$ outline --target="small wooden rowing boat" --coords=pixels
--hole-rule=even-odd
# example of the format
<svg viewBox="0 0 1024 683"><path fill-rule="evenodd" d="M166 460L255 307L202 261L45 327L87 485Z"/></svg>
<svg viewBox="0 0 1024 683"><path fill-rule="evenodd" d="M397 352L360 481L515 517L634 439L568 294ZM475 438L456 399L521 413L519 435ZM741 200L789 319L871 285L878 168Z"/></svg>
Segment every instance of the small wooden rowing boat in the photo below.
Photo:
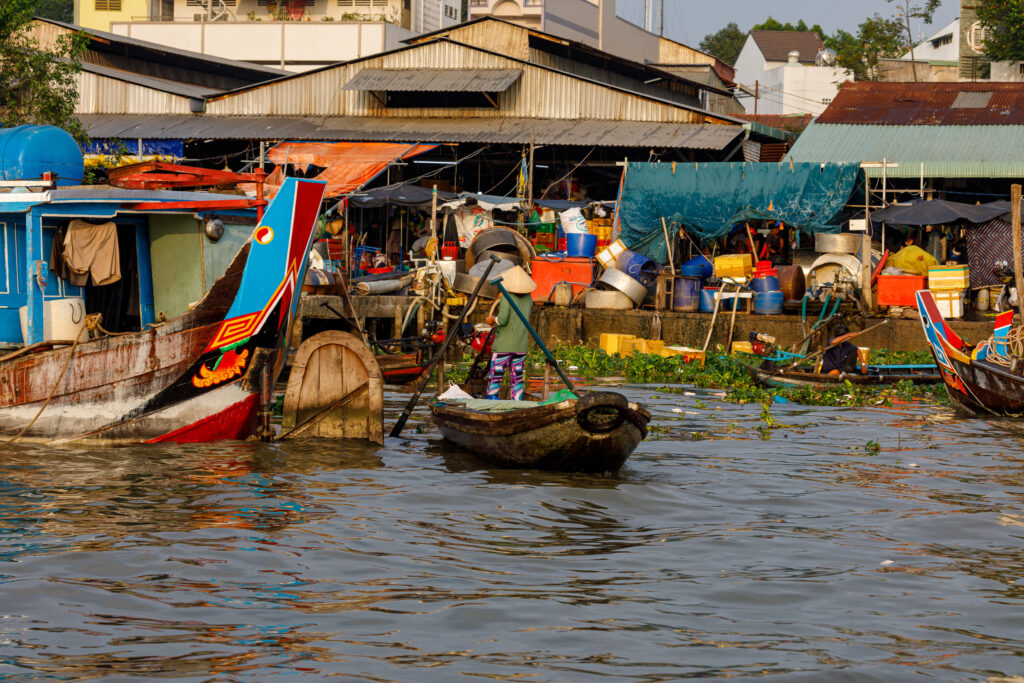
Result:
<svg viewBox="0 0 1024 683"><path fill-rule="evenodd" d="M832 375L814 372L811 366L799 366L780 370L775 368L773 363L767 363L759 367L744 365L748 372L756 382L769 386L782 387L807 387L823 390L848 381L856 385L887 385L906 380L918 384L936 384L942 381L937 365L868 365L865 373L847 373Z"/></svg>
<svg viewBox="0 0 1024 683"><path fill-rule="evenodd" d="M646 435L650 414L641 406L614 392L590 392L581 398L502 412L491 412L469 408L458 402L433 399L430 404L434 420L444 439L461 447L500 467L605 473L618 471Z"/></svg>

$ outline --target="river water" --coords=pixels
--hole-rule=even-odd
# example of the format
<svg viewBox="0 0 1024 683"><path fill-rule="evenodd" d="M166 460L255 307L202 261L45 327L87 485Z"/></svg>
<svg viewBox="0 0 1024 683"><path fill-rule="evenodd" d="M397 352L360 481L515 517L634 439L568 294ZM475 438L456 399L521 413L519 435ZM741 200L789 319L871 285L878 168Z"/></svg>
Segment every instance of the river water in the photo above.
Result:
<svg viewBox="0 0 1024 683"><path fill-rule="evenodd" d="M424 410L416 411L403 436L378 449L350 443L239 443L78 451L9 446L0 457L0 679L243 681L297 680L434 681L495 679L548 681L617 680L660 681L688 677L810 681L993 680L1024 675L1024 422L961 418L930 404L858 410L776 405L771 414L778 428L764 431L760 406L723 404L716 392L660 393L653 387L626 387L626 393L650 406L655 430L615 477L494 470L442 445ZM387 395L387 423L394 421L405 396Z"/></svg>

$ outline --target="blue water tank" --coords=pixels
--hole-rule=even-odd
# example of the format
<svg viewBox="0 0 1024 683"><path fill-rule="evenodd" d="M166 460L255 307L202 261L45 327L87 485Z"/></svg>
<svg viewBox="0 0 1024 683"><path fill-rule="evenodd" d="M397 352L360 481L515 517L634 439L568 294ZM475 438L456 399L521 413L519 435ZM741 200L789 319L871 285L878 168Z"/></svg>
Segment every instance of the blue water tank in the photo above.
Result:
<svg viewBox="0 0 1024 683"><path fill-rule="evenodd" d="M37 180L46 172L57 174L57 186L80 185L85 173L83 155L77 143L71 135L61 128L50 126L23 125L11 128L0 128L0 180Z"/></svg>

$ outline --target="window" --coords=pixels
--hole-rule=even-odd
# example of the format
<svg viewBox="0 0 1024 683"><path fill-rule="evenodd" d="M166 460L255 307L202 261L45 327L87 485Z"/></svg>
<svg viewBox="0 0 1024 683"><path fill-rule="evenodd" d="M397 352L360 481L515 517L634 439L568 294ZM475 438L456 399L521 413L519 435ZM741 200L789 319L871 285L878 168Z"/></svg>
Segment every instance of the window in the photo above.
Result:
<svg viewBox="0 0 1024 683"><path fill-rule="evenodd" d="M264 7L268 6L268 0L257 0L257 5L260 7ZM316 0L305 0L305 7L314 7ZM230 6L234 6L238 0L225 0L226 4ZM280 0L272 0L276 6L281 4ZM194 0L188 0L188 4L192 5ZM202 4L203 0L199 0L196 4Z"/></svg>
<svg viewBox="0 0 1024 683"><path fill-rule="evenodd" d="M190 7L206 7L207 0L187 0L186 5ZM237 4L237 0L223 0L225 6L231 7L235 7ZM214 8L216 11L216 6Z"/></svg>
<svg viewBox="0 0 1024 683"><path fill-rule="evenodd" d="M388 0L337 0L337 6L342 7L388 7Z"/></svg>
<svg viewBox="0 0 1024 683"><path fill-rule="evenodd" d="M444 12L445 16L452 19L457 20L459 19L459 12L457 8L449 5L444 5Z"/></svg>
<svg viewBox="0 0 1024 683"><path fill-rule="evenodd" d="M489 0L471 0L471 4L474 6L486 6L488 1Z"/></svg>
<svg viewBox="0 0 1024 683"><path fill-rule="evenodd" d="M953 34L946 34L931 41L932 47L936 49L944 45L950 45L953 41Z"/></svg>
<svg viewBox="0 0 1024 683"><path fill-rule="evenodd" d="M122 3L121 0L95 0L94 7L95 11L121 11L122 7Z"/></svg>

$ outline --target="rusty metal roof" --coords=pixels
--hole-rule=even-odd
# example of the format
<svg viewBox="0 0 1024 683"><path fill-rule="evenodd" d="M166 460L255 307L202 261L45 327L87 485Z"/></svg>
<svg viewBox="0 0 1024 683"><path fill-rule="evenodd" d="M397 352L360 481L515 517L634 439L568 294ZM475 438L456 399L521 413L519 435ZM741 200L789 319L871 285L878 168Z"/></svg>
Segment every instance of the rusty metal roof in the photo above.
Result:
<svg viewBox="0 0 1024 683"><path fill-rule="evenodd" d="M849 82L844 84L830 105L817 119L817 123L873 125L926 125L931 126L950 125L983 126L1024 124L1024 83L893 83Z"/></svg>
<svg viewBox="0 0 1024 683"><path fill-rule="evenodd" d="M444 143L494 143L527 144L533 138L536 144L611 147L661 147L691 149L722 150L732 143L744 132L741 126L711 124L689 124L602 120L566 120L486 117L482 118L354 117L293 117L85 115L80 118L92 138L195 139L273 139Z"/></svg>
<svg viewBox="0 0 1024 683"><path fill-rule="evenodd" d="M364 68L344 85L343 90L397 91L414 92L418 91L435 92L503 92L522 76L522 69L402 69Z"/></svg>
<svg viewBox="0 0 1024 683"><path fill-rule="evenodd" d="M754 30L749 33L767 61L787 62L789 52L795 50L799 52L799 62L804 63L814 63L818 54L824 47L821 37L815 32L776 31L770 30Z"/></svg>

